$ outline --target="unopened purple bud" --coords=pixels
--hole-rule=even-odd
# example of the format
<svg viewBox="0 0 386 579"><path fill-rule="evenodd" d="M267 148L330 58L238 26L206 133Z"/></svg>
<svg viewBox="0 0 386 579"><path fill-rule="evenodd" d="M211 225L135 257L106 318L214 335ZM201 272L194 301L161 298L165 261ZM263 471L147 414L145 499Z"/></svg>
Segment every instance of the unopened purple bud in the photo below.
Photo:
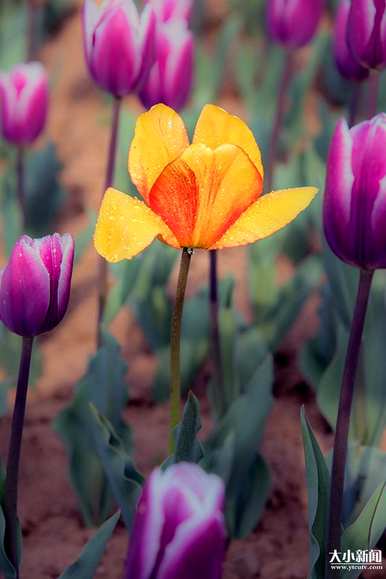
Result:
<svg viewBox="0 0 386 579"><path fill-rule="evenodd" d="M348 19L347 34L347 41L353 56L361 65L370 69L383 69L386 65L386 0L351 0L351 7Z"/></svg>
<svg viewBox="0 0 386 579"><path fill-rule="evenodd" d="M145 82L139 94L145 108L149 108L158 103L163 103L177 110L183 109L190 97L193 80L194 56L193 37L183 21L175 20L159 24L157 38L157 59L151 70L148 78Z"/></svg>
<svg viewBox="0 0 386 579"><path fill-rule="evenodd" d="M95 82L102 88L116 97L123 97L136 89L147 76L155 59L156 16L151 7L146 7L140 17L133 0L85 0L83 14L83 24L85 55L89 71Z"/></svg>
<svg viewBox="0 0 386 579"><path fill-rule="evenodd" d="M345 120L341 120L337 126L330 146L327 169L326 187L324 201L324 229L327 240L333 252L343 261L361 268L371 270L386 267L386 114L382 113L372 119L355 126L350 130Z"/></svg>
<svg viewBox="0 0 386 579"><path fill-rule="evenodd" d="M225 530L223 513L224 487L222 480L215 475L208 475L196 464L180 463L170 467L164 472L160 469L154 470L145 485L138 506L131 537L125 575L125 579L220 579L222 575L222 567L225 554Z"/></svg>
<svg viewBox="0 0 386 579"><path fill-rule="evenodd" d="M313 38L316 33L324 8L324 0L268 0L267 5L267 16L268 30L270 35L273 40L289 48L299 48L309 43Z"/></svg>
<svg viewBox="0 0 386 579"><path fill-rule="evenodd" d="M33 239L24 234L15 244L7 265L0 273L0 319L10 331L25 337L35 336L49 331L59 324L67 310L69 299L74 257L74 240L69 234L61 235L56 233L39 239Z"/></svg>
<svg viewBox="0 0 386 579"><path fill-rule="evenodd" d="M353 56L347 42L347 26L351 3L350 0L342 0L338 7L335 23L334 34L334 54L337 67L341 75L349 80L361 81L365 79L369 76L369 70L361 65Z"/></svg>
<svg viewBox="0 0 386 579"><path fill-rule="evenodd" d="M45 126L48 110L49 91L47 75L43 66L37 62L25 64L18 64L9 73L0 73L0 131L3 138L14 145L20 146L32 143L41 133Z"/></svg>

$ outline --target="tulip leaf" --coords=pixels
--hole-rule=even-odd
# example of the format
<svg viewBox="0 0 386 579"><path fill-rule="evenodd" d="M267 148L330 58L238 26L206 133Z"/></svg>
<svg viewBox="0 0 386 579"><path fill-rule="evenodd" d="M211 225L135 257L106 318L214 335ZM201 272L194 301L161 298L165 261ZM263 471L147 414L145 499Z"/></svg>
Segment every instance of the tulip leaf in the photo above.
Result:
<svg viewBox="0 0 386 579"><path fill-rule="evenodd" d="M355 521L348 527L344 531L342 537L342 549L345 551L370 550L376 545L384 532L386 520L386 482L382 482L375 490L367 503ZM342 579L355 579L361 574L361 570L347 570L342 573Z"/></svg>
<svg viewBox="0 0 386 579"><path fill-rule="evenodd" d="M53 231L54 221L58 214L63 204L66 195L65 191L60 183L60 174L62 167L58 158L55 145L50 141L46 147L30 153L27 158L26 169L26 191L27 213L27 229L29 233L35 237L45 235Z"/></svg>
<svg viewBox="0 0 386 579"><path fill-rule="evenodd" d="M266 420L272 404L272 395L271 391L273 378L272 360L269 355L264 360L259 366L250 380L243 390L243 394L234 401L209 437L204 446L204 459L202 464L210 472L214 472L223 478L226 486L226 508L228 529L231 536L237 538L241 538L247 535L255 528L268 495L270 485L267 467L263 459L257 452L263 433ZM254 482L258 482L258 487L260 494L260 500L257 496Z"/></svg>
<svg viewBox="0 0 386 579"><path fill-rule="evenodd" d="M89 246L93 237L95 229L96 220L96 216L95 212L91 211L88 214L88 222L85 228L76 236L75 241L75 264L77 264L81 259L83 255Z"/></svg>
<svg viewBox="0 0 386 579"><path fill-rule="evenodd" d="M0 569L3 574L5 579L16 579L17 575L16 570L12 563L10 561L6 553L4 544L5 530L5 524L6 526L3 510L0 506Z"/></svg>
<svg viewBox="0 0 386 579"><path fill-rule="evenodd" d="M117 512L104 522L95 534L88 542L82 551L78 559L60 575L59 579L93 579L104 554L106 546L112 535L120 517L120 512Z"/></svg>
<svg viewBox="0 0 386 579"><path fill-rule="evenodd" d="M93 415L95 428L94 433L95 448L101 461L113 495L116 502L121 511L121 515L126 527L130 530L137 502L143 482L143 478L134 466L132 457L128 453L127 448L124 442L116 433L110 422L98 412L95 406L91 405L90 411Z"/></svg>
<svg viewBox="0 0 386 579"><path fill-rule="evenodd" d="M308 521L310 537L310 568L309 579L324 579L325 556L326 546L325 542L327 519L329 507L329 481L330 477L327 466L317 441L314 435L302 407L301 416L301 423L306 466L306 475L308 494Z"/></svg>
<svg viewBox="0 0 386 579"><path fill-rule="evenodd" d="M173 460L174 463L183 462L188 462L199 463L203 456L203 449L201 444L197 439L197 435L201 428L200 409L198 399L190 391L184 409L182 420L176 429L175 436L175 450Z"/></svg>
<svg viewBox="0 0 386 579"><path fill-rule="evenodd" d="M112 497L107 477L95 448L95 420L90 410L90 403L94 404L99 413L109 420L129 453L131 448L131 438L129 429L122 419L122 412L127 402L128 392L126 381L127 366L121 355L120 348L115 339L106 333L103 338L103 345L91 360L84 376L77 384L74 399L59 415L55 421L55 427L67 448L70 462L70 474L73 485L78 497L82 514L87 525L91 526L100 523L110 514L112 506Z"/></svg>

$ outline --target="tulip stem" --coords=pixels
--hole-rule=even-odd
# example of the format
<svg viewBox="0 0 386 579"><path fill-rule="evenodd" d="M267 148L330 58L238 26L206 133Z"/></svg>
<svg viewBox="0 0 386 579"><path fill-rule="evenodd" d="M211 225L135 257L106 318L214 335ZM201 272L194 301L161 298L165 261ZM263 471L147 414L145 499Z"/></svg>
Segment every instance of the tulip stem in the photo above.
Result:
<svg viewBox="0 0 386 579"><path fill-rule="evenodd" d="M218 258L216 250L209 251L210 263L210 276L209 290L210 308L211 330L211 343L213 366L213 386L215 409L220 418L225 411L222 393L223 393L223 382L222 359L220 335L219 322L219 303L218 280L218 270L217 266Z"/></svg>
<svg viewBox="0 0 386 579"><path fill-rule="evenodd" d="M274 115L269 148L267 170L267 191L270 192L273 186L274 175L279 139L284 119L288 88L292 79L293 67L293 53L291 50L287 50L285 56L277 97L276 108Z"/></svg>
<svg viewBox="0 0 386 579"><path fill-rule="evenodd" d="M177 286L175 303L172 317L171 326L170 357L171 379L170 402L170 422L169 445L170 453L174 453L174 440L173 433L181 418L181 387L180 364L181 340L181 331L182 319L186 288L191 259L194 251L190 248L184 248L182 252Z"/></svg>
<svg viewBox="0 0 386 579"><path fill-rule="evenodd" d="M106 189L113 185L116 159L118 137L121 106L121 98L117 97L114 100L113 109L110 141L109 145L105 184L101 200L102 201ZM108 265L105 259L98 255L98 306L97 329L97 343L98 349L102 344L102 335L103 321L108 289Z"/></svg>
<svg viewBox="0 0 386 579"><path fill-rule="evenodd" d="M380 80L380 75L378 71L371 71L368 83L369 91L369 119L373 118L377 114L378 108L378 103Z"/></svg>
<svg viewBox="0 0 386 579"><path fill-rule="evenodd" d="M18 379L9 446L7 464L3 503L4 515L6 523L5 534L5 549L9 559L16 571L16 577L19 578L18 563L18 553L19 533L17 513L19 465L26 404L33 341L33 337L23 337Z"/></svg>
<svg viewBox="0 0 386 579"><path fill-rule="evenodd" d="M22 226L24 230L27 223L27 207L25 189L25 153L23 147L18 147L16 153L16 184L17 196L21 212L22 218Z"/></svg>
<svg viewBox="0 0 386 579"><path fill-rule="evenodd" d="M345 472L351 411L354 395L355 381L358 365L363 331L373 276L373 271L361 270L356 301L346 355L345 364L342 380L335 434L331 475L329 513L326 559L326 579L337 576L331 568L329 561L331 554L334 550L340 551L341 543L343 499Z"/></svg>
<svg viewBox="0 0 386 579"><path fill-rule="evenodd" d="M26 45L26 49L27 63L33 60L35 55L36 47L36 32L37 16L38 16L37 12L39 8L34 4L34 0L27 0L27 20Z"/></svg>

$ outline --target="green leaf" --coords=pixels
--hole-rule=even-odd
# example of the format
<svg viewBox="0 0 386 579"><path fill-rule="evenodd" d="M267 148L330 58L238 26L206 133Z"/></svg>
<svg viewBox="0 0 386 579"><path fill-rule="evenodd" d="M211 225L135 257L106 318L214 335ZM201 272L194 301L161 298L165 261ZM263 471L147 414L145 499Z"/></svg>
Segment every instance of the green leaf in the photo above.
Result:
<svg viewBox="0 0 386 579"><path fill-rule="evenodd" d="M184 408L184 411L181 423L177 426L175 435L176 447L173 459L174 463L183 462L188 462L199 463L203 456L203 451L202 446L197 439L197 435L201 428L200 410L199 403L197 399L192 392L189 392L188 398Z"/></svg>
<svg viewBox="0 0 386 579"><path fill-rule="evenodd" d="M257 523L268 493L269 483L267 468L262 458L257 453L264 429L266 420L272 405L272 395L271 391L273 378L272 360L268 355L255 372L248 385L246 385L244 394L235 400L225 415L218 423L206 442L204 446L205 457L202 463L208 471L214 472L223 478L226 486L226 508L228 529L231 536L240 538L245 536L254 529ZM259 502L253 486L257 482L261 495Z"/></svg>
<svg viewBox="0 0 386 579"><path fill-rule="evenodd" d="M96 451L100 459L109 482L110 487L115 500L121 511L122 519L127 527L130 531L136 506L144 479L136 469L132 459L123 440L116 434L113 427L109 421L99 413L93 405L91 405L91 412L95 421L94 438Z"/></svg>
<svg viewBox="0 0 386 579"><path fill-rule="evenodd" d="M83 549L78 560L76 561L61 574L59 579L93 579L103 556L106 548L107 543L110 539L112 535L120 517L120 513L118 511L106 521L103 524Z"/></svg>
<svg viewBox="0 0 386 579"><path fill-rule="evenodd" d="M118 435L123 441L125 448L129 451L131 447L131 438L129 429L122 419L122 412L127 403L128 393L126 381L127 365L122 358L119 345L113 337L105 333L102 346L97 353L91 360L85 375L78 383L73 401L58 416L55 421L55 427L67 448L70 460L70 474L73 485L78 497L82 514L87 525L91 526L100 523L110 514L112 507L112 497L108 481L95 446L95 421L90 411L90 403L94 404L99 413L104 416L110 421Z"/></svg>
<svg viewBox="0 0 386 579"><path fill-rule="evenodd" d="M372 549L380 539L385 530L386 516L386 481L378 486L358 517L350 526L345 529L342 538L342 548L344 551L351 550L355 551L358 549ZM362 571L350 570L342 572L342 579L354 579L360 575Z"/></svg>
<svg viewBox="0 0 386 579"><path fill-rule="evenodd" d="M88 214L88 223L86 227L76 236L75 243L75 264L78 263L89 246L91 242L95 230L96 220L96 216L95 212L91 211Z"/></svg>
<svg viewBox="0 0 386 579"><path fill-rule="evenodd" d="M27 229L30 234L34 236L38 236L45 235L53 230L54 221L58 214L63 204L66 194L59 181L60 174L62 167L57 155L55 145L50 141L46 147L30 153L27 158L26 167L26 191L27 213Z"/></svg>
<svg viewBox="0 0 386 579"><path fill-rule="evenodd" d="M327 519L329 507L329 473L324 458L304 412L304 408L301 409L301 423L306 466L306 475L308 495L308 521L310 536L310 579L324 579L325 556L326 548L325 542Z"/></svg>

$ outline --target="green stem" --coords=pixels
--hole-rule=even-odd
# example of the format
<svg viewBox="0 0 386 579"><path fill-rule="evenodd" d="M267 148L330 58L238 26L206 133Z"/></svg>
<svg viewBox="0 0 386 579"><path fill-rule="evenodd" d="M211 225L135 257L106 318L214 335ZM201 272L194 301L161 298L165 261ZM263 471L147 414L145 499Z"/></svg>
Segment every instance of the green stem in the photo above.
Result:
<svg viewBox="0 0 386 579"><path fill-rule="evenodd" d="M6 523L4 544L7 555L10 561L16 570L16 579L19 579L18 562L18 521L17 514L19 470L21 447L25 413L33 341L33 337L23 337L16 396L12 421L10 441L9 445L3 503L4 515Z"/></svg>
<svg viewBox="0 0 386 579"><path fill-rule="evenodd" d="M105 183L102 198L106 190L113 184L115 168L120 117L121 107L121 99L117 97L114 100L110 140L108 154ZM107 299L108 287L108 265L106 260L100 256L98 256L98 305L97 328L97 343L98 349L102 344L102 333L104 313Z"/></svg>
<svg viewBox="0 0 386 579"><path fill-rule="evenodd" d="M188 276L193 249L187 248L183 248L181 257L179 274L176 293L176 297L174 309L172 317L171 328L170 356L171 374L170 409L170 428L169 445L171 455L174 451L174 446L173 431L180 421L181 415L181 387L180 364L181 334L182 317Z"/></svg>
<svg viewBox="0 0 386 579"><path fill-rule="evenodd" d="M331 474L329 514L325 573L326 579L336 577L336 572L331 569L330 562L331 553L335 550L340 551L341 543L343 499L345 472L351 412L354 394L355 382L358 367L362 336L373 277L373 272L362 270L360 274L356 303L353 316L342 381L336 426Z"/></svg>
<svg viewBox="0 0 386 579"><path fill-rule="evenodd" d="M210 278L209 289L210 307L211 329L211 344L213 364L213 391L216 408L219 418L223 415L225 410L223 398L223 381L222 360L220 334L219 323L219 303L218 280L217 253L216 249L209 252L210 262Z"/></svg>

